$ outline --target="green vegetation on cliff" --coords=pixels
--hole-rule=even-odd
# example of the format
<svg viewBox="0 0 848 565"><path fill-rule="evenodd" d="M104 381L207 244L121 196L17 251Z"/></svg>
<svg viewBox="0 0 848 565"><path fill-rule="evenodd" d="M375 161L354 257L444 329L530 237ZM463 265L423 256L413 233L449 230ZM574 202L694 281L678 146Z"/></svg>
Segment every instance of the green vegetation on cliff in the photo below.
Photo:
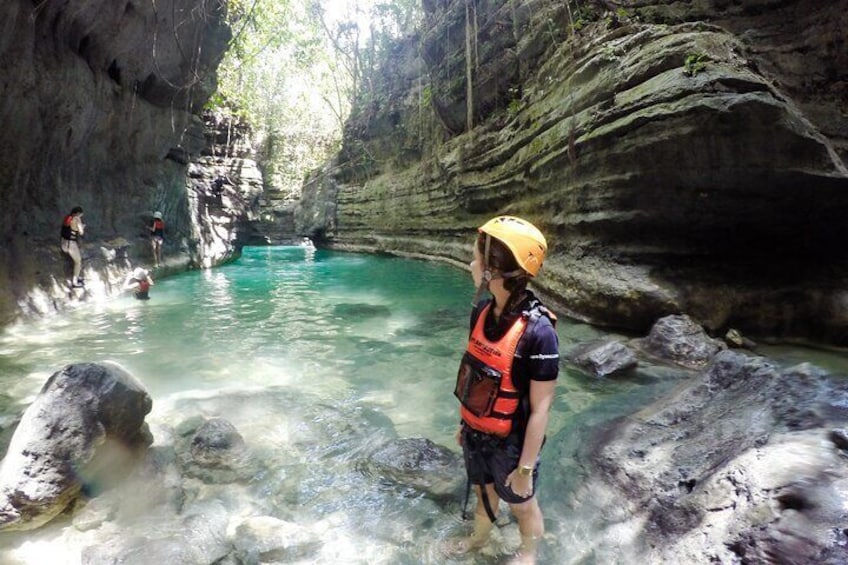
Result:
<svg viewBox="0 0 848 565"><path fill-rule="evenodd" d="M287 0L239 0L230 4L229 18L234 34L230 49L219 70L219 89L208 105L215 112L230 114L250 125L257 134L254 144L260 149L259 157L266 174L266 183L276 189L297 195L306 172L320 166L339 146L343 127L354 101L358 98L373 96L378 59L397 37L413 28L419 15L418 3L412 0L392 1L314 0L306 3Z"/></svg>

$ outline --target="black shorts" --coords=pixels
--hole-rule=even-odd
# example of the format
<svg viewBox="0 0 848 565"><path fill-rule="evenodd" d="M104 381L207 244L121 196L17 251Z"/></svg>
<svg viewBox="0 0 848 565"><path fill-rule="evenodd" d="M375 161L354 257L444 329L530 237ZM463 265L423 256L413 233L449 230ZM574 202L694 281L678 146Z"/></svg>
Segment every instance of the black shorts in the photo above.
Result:
<svg viewBox="0 0 848 565"><path fill-rule="evenodd" d="M513 492L510 487L505 486L506 477L518 466L522 447L522 439L514 435L503 438L477 432L464 424L462 434L463 454L469 481L475 485L493 484L499 498L510 504L524 503L532 497L523 497ZM533 491L535 494L539 463L537 459L533 473Z"/></svg>

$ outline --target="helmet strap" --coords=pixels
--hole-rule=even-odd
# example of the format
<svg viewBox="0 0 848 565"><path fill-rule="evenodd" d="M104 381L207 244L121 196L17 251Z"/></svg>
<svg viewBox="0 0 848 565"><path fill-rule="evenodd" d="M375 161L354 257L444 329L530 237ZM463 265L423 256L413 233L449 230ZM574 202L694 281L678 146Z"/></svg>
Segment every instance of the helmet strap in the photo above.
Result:
<svg viewBox="0 0 848 565"><path fill-rule="evenodd" d="M489 289L489 284L491 280L495 277L493 273L487 267L483 273L482 279L480 283L477 287L474 296L472 300L472 306L476 307L482 295L485 291Z"/></svg>
<svg viewBox="0 0 848 565"><path fill-rule="evenodd" d="M522 269L517 269L513 271L500 273L498 278L506 279L519 277L527 273Z"/></svg>
<svg viewBox="0 0 848 565"><path fill-rule="evenodd" d="M481 282L477 287L472 302L472 306L476 307L483 293L488 289L490 281L494 278L494 275L488 266L489 260L491 238L488 234L484 234L485 238L483 258L483 276Z"/></svg>

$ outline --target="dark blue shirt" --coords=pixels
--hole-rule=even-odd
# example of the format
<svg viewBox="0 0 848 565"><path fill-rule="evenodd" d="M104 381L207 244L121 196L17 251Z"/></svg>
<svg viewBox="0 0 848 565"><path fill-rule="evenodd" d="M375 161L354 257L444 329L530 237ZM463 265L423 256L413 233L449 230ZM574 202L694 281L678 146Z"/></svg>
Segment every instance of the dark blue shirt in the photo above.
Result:
<svg viewBox="0 0 848 565"><path fill-rule="evenodd" d="M557 380L559 365L558 338L552 322L547 316L541 315L535 324L531 323L518 345L512 368L512 380L517 389L525 394L529 391L530 380L543 381ZM531 291L525 291L526 296L508 312L503 313L496 322L492 308L489 310L484 326L485 337L491 341L500 340L521 313L542 304ZM480 302L472 311L469 332L472 332L482 308L492 300L488 299Z"/></svg>

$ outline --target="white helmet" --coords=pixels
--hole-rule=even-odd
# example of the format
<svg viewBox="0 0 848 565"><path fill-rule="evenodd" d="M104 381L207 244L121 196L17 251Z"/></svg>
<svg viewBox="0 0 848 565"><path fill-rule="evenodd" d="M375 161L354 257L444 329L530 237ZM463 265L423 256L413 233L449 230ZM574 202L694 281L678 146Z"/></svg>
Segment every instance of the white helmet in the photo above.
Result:
<svg viewBox="0 0 848 565"><path fill-rule="evenodd" d="M156 211L153 215L153 218L158 219L162 219L162 214L160 211Z"/></svg>
<svg viewBox="0 0 848 565"><path fill-rule="evenodd" d="M145 268L137 267L133 272L133 278L138 279L136 280L141 280L146 278L148 274L148 272Z"/></svg>

